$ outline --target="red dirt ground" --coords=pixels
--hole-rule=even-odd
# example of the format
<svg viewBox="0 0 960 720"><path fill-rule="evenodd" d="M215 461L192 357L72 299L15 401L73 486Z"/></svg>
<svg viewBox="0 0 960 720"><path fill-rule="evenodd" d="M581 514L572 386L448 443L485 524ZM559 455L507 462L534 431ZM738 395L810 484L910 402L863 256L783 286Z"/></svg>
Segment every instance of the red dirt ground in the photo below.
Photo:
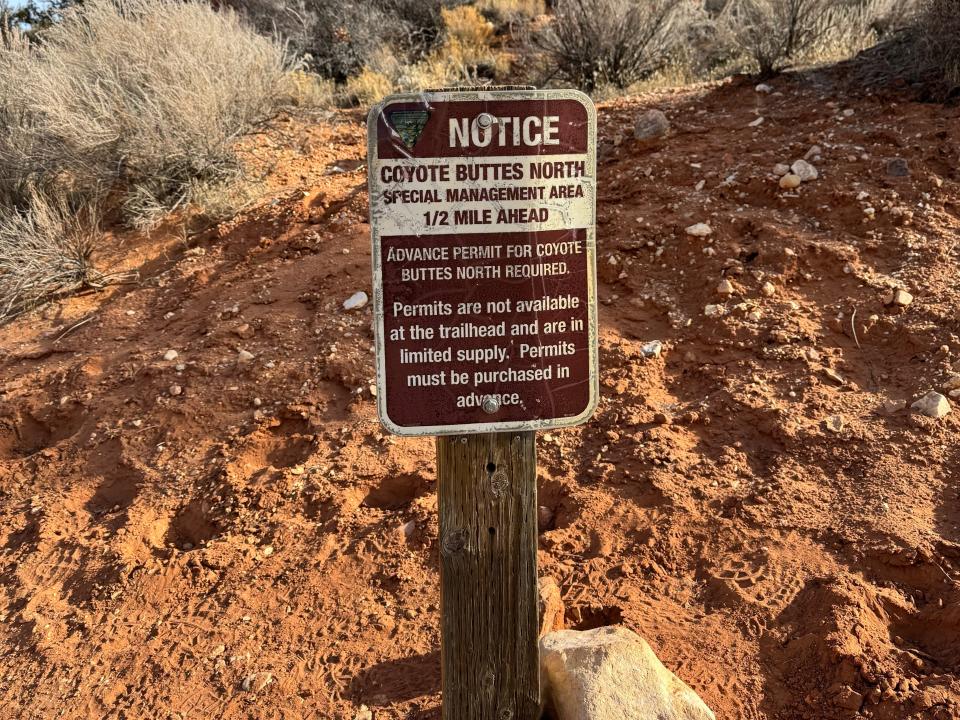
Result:
<svg viewBox="0 0 960 720"><path fill-rule="evenodd" d="M913 401L960 370L960 111L852 92L834 74L779 78L768 96L739 81L606 103L601 108L599 247L602 401L592 423L539 437L539 494L549 520L540 532L540 567L562 586L568 628L621 622L646 637L662 659L724 719L875 718L960 718L960 409L937 421L908 410L884 412L885 399ZM192 235L176 219L152 237L117 234L103 247L100 266L139 270L143 281L63 301L0 329L0 714L5 718L352 718L366 704L376 719L439 717L437 522L433 441L389 437L375 419L370 308L344 312L342 300L371 284L362 115L346 111L317 118L287 118L247 142L250 166L266 175L268 200L211 231ZM813 144L821 146L820 178L789 194L779 189L771 167L804 156ZM658 143L640 145L631 138L633 117L648 106L667 111L674 130ZM906 309L884 306L885 289L898 283L916 297ZM640 345L657 338L665 344L660 359L642 359ZM684 234L697 221L712 225L711 242ZM907 160L909 177L888 175L890 158ZM724 276L735 286L728 301L715 292ZM706 304L724 304L726 315L706 317Z"/></svg>

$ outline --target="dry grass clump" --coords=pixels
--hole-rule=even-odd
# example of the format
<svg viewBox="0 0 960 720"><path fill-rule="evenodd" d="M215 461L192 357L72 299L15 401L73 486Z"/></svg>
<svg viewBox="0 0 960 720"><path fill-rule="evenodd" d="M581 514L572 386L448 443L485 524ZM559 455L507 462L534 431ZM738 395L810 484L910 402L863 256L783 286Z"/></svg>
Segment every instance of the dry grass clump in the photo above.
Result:
<svg viewBox="0 0 960 720"><path fill-rule="evenodd" d="M685 18L692 6L670 0L558 0L553 21L538 41L560 77L587 91L608 86L624 88L653 74L670 63L672 56L684 41Z"/></svg>
<svg viewBox="0 0 960 720"><path fill-rule="evenodd" d="M34 191L28 194L28 210L24 211L0 206L0 322L6 321L46 300L84 288L96 286L106 278L94 268L91 258L100 235L98 206L90 201L74 208L63 195L54 197Z"/></svg>

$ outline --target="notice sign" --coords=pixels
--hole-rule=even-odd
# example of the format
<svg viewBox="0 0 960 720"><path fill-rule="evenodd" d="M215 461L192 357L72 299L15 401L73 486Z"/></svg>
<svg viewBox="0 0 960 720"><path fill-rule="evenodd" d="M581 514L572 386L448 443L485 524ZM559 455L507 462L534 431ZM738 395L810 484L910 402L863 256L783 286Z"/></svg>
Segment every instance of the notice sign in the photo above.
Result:
<svg viewBox="0 0 960 720"><path fill-rule="evenodd" d="M540 429L582 423L592 415L597 399L596 283L595 278L596 114L590 98L573 91L476 90L389 97L370 112L368 160L379 415L386 428L402 436Z"/></svg>

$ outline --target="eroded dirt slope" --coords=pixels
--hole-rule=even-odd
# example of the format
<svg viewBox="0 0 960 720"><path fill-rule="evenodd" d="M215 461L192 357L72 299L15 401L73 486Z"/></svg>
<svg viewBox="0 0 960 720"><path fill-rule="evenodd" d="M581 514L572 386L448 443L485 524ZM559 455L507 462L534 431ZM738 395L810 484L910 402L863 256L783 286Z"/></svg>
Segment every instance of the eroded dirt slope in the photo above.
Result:
<svg viewBox="0 0 960 720"><path fill-rule="evenodd" d="M621 622L647 637L661 658L725 718L959 718L960 705L960 408L940 420L882 407L885 401L912 401L960 372L960 113L955 109L852 94L833 75L778 79L770 95L738 82L605 104L601 109L599 245L602 401L593 423L539 436L540 570L559 580L571 628ZM267 175L271 199L210 233L184 235L176 221L150 238L120 235L110 240L100 261L141 272L142 283L71 299L0 330L0 718L352 718L363 703L379 718L439 718L437 519L432 440L389 438L375 420L370 309L343 311L342 300L370 285L363 117L346 113L313 120L291 119L250 140L251 163ZM632 140L633 118L649 106L665 110L674 127L667 138L643 145ZM780 190L772 167L808 155L821 176L794 192ZM903 309L883 304L889 287L906 287L915 299ZM661 339L661 357L644 359L641 345ZM684 229L702 221L713 229L706 239Z"/></svg>

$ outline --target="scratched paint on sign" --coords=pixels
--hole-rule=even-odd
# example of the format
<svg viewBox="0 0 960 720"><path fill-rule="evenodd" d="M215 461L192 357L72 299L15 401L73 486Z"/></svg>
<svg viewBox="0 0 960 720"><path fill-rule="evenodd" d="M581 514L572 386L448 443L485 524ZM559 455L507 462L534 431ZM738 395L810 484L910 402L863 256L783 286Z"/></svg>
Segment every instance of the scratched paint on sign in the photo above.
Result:
<svg viewBox="0 0 960 720"><path fill-rule="evenodd" d="M379 415L386 428L399 434L417 435L539 429L577 424L591 417L597 400L596 285L595 276L596 116L590 99L574 91L517 91L475 90L388 97L369 115L369 174Z"/></svg>

